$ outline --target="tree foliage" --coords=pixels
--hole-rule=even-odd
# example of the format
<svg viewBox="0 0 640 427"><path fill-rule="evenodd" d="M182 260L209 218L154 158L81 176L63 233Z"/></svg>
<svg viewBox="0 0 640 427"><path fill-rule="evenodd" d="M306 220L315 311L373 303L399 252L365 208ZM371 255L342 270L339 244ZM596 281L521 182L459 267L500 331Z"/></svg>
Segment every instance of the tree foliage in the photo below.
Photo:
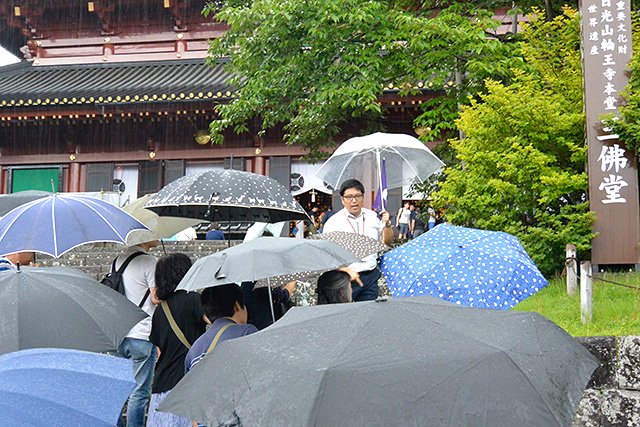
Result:
<svg viewBox="0 0 640 427"><path fill-rule="evenodd" d="M333 137L351 120L357 119L369 125L368 131L381 130L385 112L379 101L384 89L391 87L398 89L401 96L409 96L425 89L441 92L450 98L424 105L425 114L416 123L432 127L432 138L439 132L453 129L459 101L467 102L467 95L482 91L484 78L490 77L502 81L510 79L512 67L524 65L517 51L518 45L510 38L487 37L497 23L487 11L461 3L452 3L435 11L407 0L256 0L228 2L218 10L213 2L206 10L230 26L230 31L210 44L211 63L223 58L231 58L226 66L235 76L232 82L238 89L237 97L229 103L218 106L219 118L211 123L212 142L221 143L225 131L246 132L255 124L257 134L284 123L284 138L288 144L299 144L310 150L310 157L322 157L324 148L333 146Z"/></svg>
<svg viewBox="0 0 640 427"><path fill-rule="evenodd" d="M565 244L575 243L580 251L588 250L593 236L591 229L593 214L589 211L586 196L588 182L584 167L587 151L584 141L582 103L580 86L579 19L574 10L566 9L563 15L550 22L535 18L526 32L522 51L533 72L518 70L512 83L508 86L500 82L487 80L487 93L481 95L479 100L473 99L470 106L464 107L457 125L466 134L464 139L450 141L461 163L445 171L446 178L436 196L446 203L448 220L455 224L485 229L506 231L517 236L543 273L548 274L563 267Z"/></svg>

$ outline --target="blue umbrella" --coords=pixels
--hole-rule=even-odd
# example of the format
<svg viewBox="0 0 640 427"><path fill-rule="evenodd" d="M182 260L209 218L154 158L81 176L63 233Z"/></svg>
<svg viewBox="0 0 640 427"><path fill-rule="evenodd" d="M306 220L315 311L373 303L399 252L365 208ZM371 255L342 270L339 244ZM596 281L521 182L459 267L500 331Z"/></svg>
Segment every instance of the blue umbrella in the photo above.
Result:
<svg viewBox="0 0 640 427"><path fill-rule="evenodd" d="M133 377L131 360L102 354L66 349L50 349L45 348L24 350L0 356L0 426L115 426L124 403L136 384Z"/></svg>
<svg viewBox="0 0 640 427"><path fill-rule="evenodd" d="M101 242L114 242L125 243L127 235L132 231L138 229L149 230L146 226L120 208L100 199L77 195L55 194L19 206L0 219L0 255L25 251L45 253L57 258L66 252L84 243Z"/></svg>
<svg viewBox="0 0 640 427"><path fill-rule="evenodd" d="M542 275L517 238L509 233L480 230L442 224L434 229L401 246L386 253L382 259L381 268L393 296L397 297L419 295L429 295L464 306L498 309L509 309L546 286L548 282Z"/></svg>

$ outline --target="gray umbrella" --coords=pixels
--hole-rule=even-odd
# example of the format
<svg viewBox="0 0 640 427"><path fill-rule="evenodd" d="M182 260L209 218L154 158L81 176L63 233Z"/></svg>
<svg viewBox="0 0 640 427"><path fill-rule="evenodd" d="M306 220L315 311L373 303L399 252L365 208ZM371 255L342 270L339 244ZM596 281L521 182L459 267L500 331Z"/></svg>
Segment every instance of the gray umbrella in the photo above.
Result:
<svg viewBox="0 0 640 427"><path fill-rule="evenodd" d="M35 200L52 195L52 193L50 192L35 190L28 190L4 195L0 195L0 216L3 216L15 208L31 201Z"/></svg>
<svg viewBox="0 0 640 427"><path fill-rule="evenodd" d="M570 426L584 389L598 362L588 351L557 325L537 313L501 311L463 307L425 296L356 303L294 308L275 324L257 334L223 342L189 372L157 409L178 414L210 426L226 425L263 426L481 426Z"/></svg>
<svg viewBox="0 0 640 427"><path fill-rule="evenodd" d="M364 235L348 232L336 231L327 233L315 234L308 236L307 239L318 240L328 240L336 243L355 255L356 257L361 259L373 254L386 251L390 249L390 247L379 241ZM323 270L308 271L270 278L269 283L273 288L282 286L292 281L300 280L314 276L318 276L329 269L321 269ZM259 280L254 287L262 287L267 286L267 280Z"/></svg>
<svg viewBox="0 0 640 427"><path fill-rule="evenodd" d="M144 207L155 211L158 215L201 219L210 221L259 222L273 223L290 220L310 220L307 214L286 188L272 178L262 175L234 170L222 170L216 169L200 173L183 176L162 188Z"/></svg>
<svg viewBox="0 0 640 427"><path fill-rule="evenodd" d="M194 290L230 283L240 283L246 281L253 281L286 274L335 268L359 261L357 257L337 244L330 241L275 237L260 237L260 238L240 244L197 260L178 285L177 289Z"/></svg>
<svg viewBox="0 0 640 427"><path fill-rule="evenodd" d="M147 315L122 295L98 282L85 273L66 267L39 268L35 267L23 267L19 270L11 270L0 271L0 354L31 348L66 348L98 352L115 351L130 329Z"/></svg>

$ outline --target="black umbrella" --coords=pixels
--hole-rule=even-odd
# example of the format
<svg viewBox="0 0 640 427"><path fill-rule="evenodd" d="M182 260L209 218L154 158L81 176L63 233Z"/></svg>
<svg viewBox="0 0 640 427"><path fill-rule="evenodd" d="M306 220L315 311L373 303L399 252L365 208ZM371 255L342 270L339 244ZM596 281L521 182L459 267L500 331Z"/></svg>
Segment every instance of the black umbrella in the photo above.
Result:
<svg viewBox="0 0 640 427"><path fill-rule="evenodd" d="M0 195L0 216L4 216L9 212L17 207L34 200L53 195L49 192L36 190L27 190L14 193L4 195Z"/></svg>
<svg viewBox="0 0 640 427"><path fill-rule="evenodd" d="M557 325L536 313L502 311L462 307L423 295L418 297L335 305L293 308L279 321L259 333L221 343L189 372L157 409L178 414L207 425L284 426L460 426L570 426L584 389L598 362L588 351Z"/></svg>
<svg viewBox="0 0 640 427"><path fill-rule="evenodd" d="M263 222L272 223L290 220L309 220L308 215L286 188L272 178L262 175L234 170L223 170L215 169L200 173L183 176L162 188L155 196L148 201L145 207L154 211L161 216L168 216L194 218L211 221L254 222Z"/></svg>
<svg viewBox="0 0 640 427"><path fill-rule="evenodd" d="M11 269L0 272L0 329L2 338L0 342L0 354L31 348L66 348L98 352L115 351L130 329L147 315L121 294L98 282L85 273L66 267L39 268L35 267L23 267L18 270Z"/></svg>

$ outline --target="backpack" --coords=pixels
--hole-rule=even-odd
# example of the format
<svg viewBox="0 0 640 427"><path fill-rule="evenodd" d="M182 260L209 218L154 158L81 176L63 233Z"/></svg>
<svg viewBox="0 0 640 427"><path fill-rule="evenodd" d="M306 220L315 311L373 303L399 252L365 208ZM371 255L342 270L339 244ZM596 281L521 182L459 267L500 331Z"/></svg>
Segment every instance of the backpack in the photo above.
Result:
<svg viewBox="0 0 640 427"><path fill-rule="evenodd" d="M114 259L111 270L101 281L101 283L122 294L125 295L124 283L122 275L123 275L124 271L130 262L136 257L140 255L144 254L144 252L135 252L128 257L117 271L116 268L116 263L118 256Z"/></svg>

